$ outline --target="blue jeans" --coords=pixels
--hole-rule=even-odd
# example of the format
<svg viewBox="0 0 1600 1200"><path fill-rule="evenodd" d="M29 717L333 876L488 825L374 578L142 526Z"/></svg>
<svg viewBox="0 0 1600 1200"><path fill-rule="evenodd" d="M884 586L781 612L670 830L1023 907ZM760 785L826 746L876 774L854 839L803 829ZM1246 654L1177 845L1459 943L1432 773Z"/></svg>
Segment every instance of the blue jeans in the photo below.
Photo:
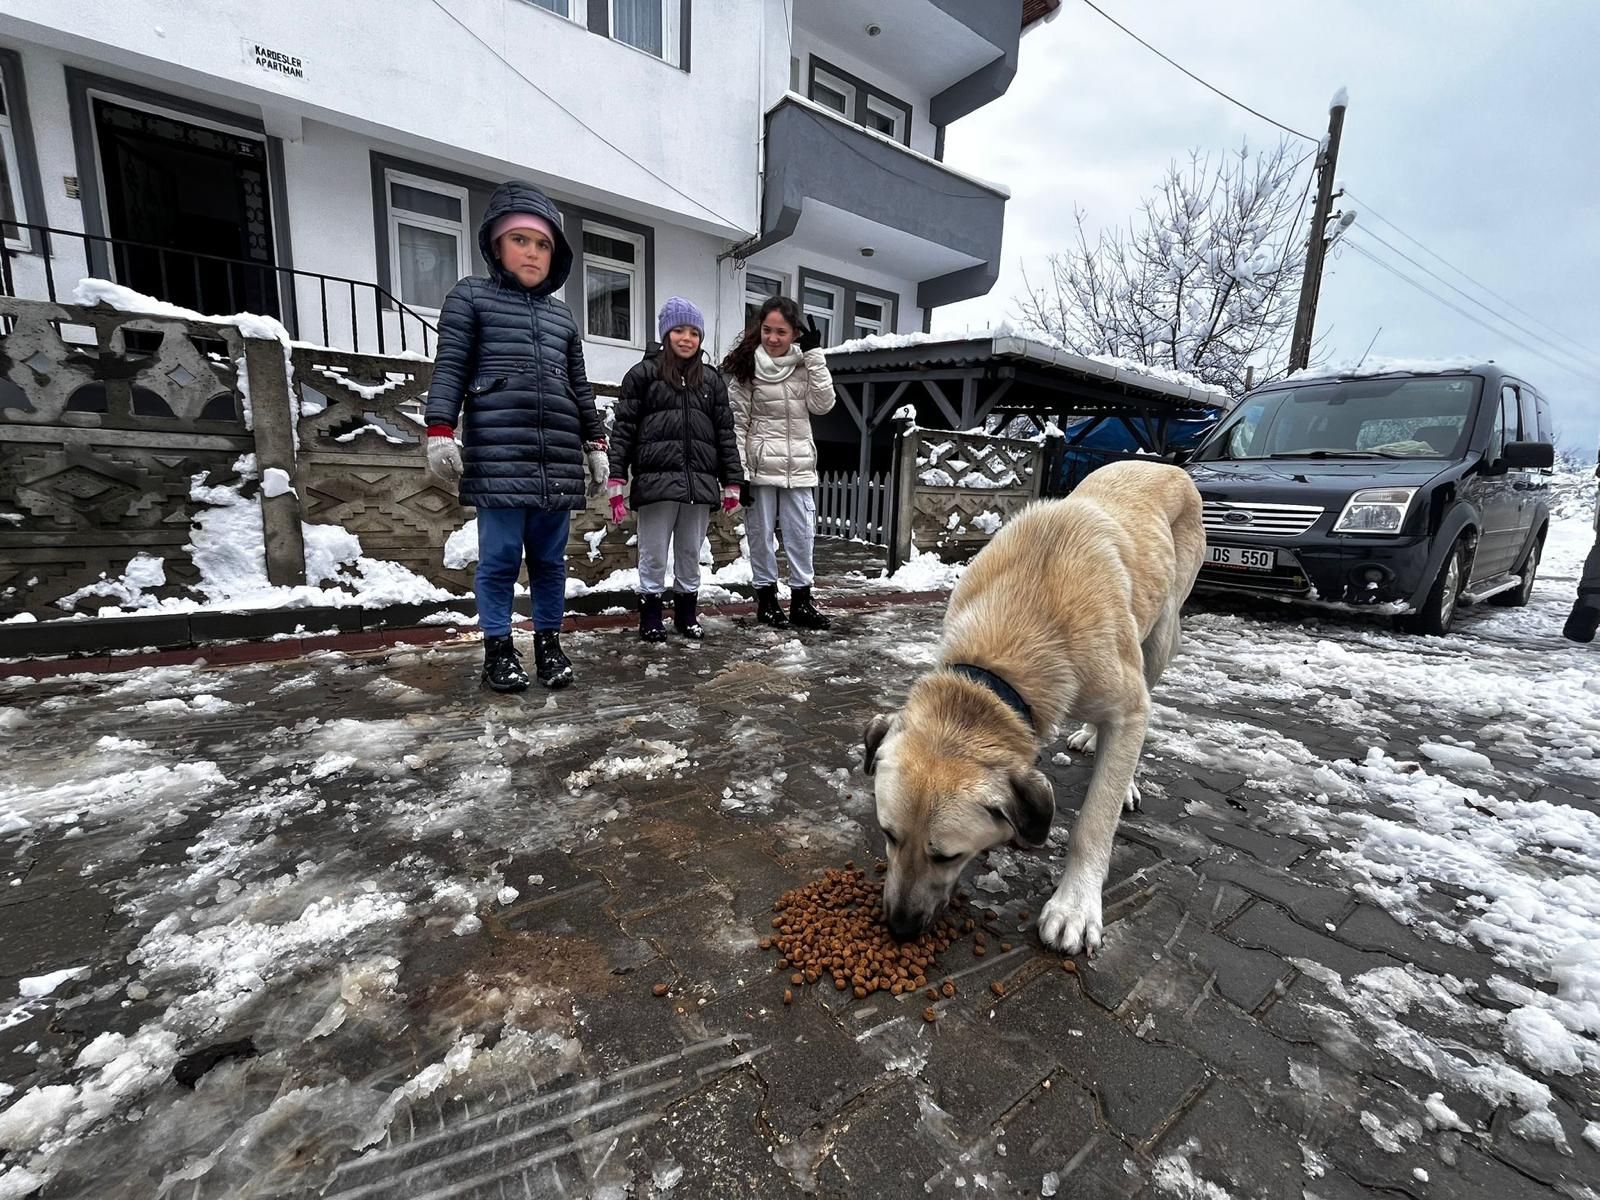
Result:
<svg viewBox="0 0 1600 1200"><path fill-rule="evenodd" d="M510 634L514 588L525 555L528 567L534 627L538 631L560 630L564 614L565 569L564 558L569 534L570 512L562 511L549 512L525 507L479 507L477 513L479 557L474 579L481 631L486 638Z"/></svg>

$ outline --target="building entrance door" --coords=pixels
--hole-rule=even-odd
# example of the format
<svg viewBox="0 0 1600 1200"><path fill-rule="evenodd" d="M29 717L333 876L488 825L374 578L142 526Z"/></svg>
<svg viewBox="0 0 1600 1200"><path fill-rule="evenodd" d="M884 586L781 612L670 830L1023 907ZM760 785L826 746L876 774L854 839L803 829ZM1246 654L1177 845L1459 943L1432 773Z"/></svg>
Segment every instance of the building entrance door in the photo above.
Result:
<svg viewBox="0 0 1600 1200"><path fill-rule="evenodd" d="M105 193L107 233L115 240L109 255L118 283L205 314L231 314L243 311L279 316L278 281L275 273L266 145L263 140L96 98L93 109Z"/></svg>

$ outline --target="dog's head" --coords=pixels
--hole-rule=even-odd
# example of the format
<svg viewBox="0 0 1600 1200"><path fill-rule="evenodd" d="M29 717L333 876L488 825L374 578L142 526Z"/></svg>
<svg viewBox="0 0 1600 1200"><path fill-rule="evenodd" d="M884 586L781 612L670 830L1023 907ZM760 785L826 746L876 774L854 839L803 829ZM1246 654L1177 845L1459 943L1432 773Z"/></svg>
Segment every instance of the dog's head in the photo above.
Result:
<svg viewBox="0 0 1600 1200"><path fill-rule="evenodd" d="M978 854L1009 841L1038 846L1045 842L1054 814L1054 791L1048 779L1034 768L1035 750L1031 739L994 720L992 710L960 690L923 682L913 689L905 708L892 717L875 716L864 731L864 770L874 778L877 819L885 837L889 864L884 893L884 917L894 937L909 941L928 929L946 909L963 869Z"/></svg>

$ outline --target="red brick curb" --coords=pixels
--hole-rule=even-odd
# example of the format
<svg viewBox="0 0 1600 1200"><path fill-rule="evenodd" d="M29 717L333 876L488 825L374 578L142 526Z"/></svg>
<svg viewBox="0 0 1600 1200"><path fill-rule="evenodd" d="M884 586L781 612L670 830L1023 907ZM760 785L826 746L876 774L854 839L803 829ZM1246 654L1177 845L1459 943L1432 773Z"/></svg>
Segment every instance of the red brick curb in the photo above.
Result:
<svg viewBox="0 0 1600 1200"><path fill-rule="evenodd" d="M0 676L41 679L64 675L112 673L148 667L192 664L237 665L289 660L324 651L355 653L376 651L402 644L413 646L477 636L475 626L430 625L361 632L285 638L276 641L220 643L194 648L79 657L0 661ZM839 611L868 610L904 604L942 602L949 593L932 591L909 593L874 593L823 597L827 609ZM565 632L592 631L634 626L638 618L634 612L609 615L569 615L563 626ZM702 609L703 615L728 617L752 614L756 605L744 602ZM516 629L531 630L531 621L519 620Z"/></svg>

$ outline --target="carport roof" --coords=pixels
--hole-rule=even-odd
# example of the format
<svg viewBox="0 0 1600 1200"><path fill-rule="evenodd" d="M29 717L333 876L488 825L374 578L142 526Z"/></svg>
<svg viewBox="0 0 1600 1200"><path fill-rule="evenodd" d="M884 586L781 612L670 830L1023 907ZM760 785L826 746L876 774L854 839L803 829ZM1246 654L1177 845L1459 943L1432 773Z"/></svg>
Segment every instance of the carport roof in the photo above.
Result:
<svg viewBox="0 0 1600 1200"><path fill-rule="evenodd" d="M881 335L848 342L827 352L829 369L836 379L847 381L865 380L874 376L969 368L979 371L994 367L1025 369L1041 383L1095 384L1123 400L1179 406L1231 408L1232 399L1220 390L1175 379L1136 367L1075 354L1040 340L1005 331L987 331L981 334L958 338L936 338L930 335Z"/></svg>

